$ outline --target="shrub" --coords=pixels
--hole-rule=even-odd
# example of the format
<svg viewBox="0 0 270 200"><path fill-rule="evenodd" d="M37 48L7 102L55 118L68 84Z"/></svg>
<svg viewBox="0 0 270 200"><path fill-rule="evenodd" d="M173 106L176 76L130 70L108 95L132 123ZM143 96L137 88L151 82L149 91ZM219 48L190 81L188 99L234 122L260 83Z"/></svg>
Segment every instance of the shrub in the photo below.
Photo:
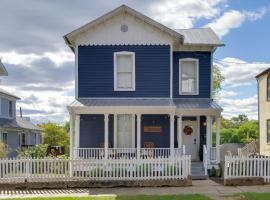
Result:
<svg viewBox="0 0 270 200"><path fill-rule="evenodd" d="M40 144L41 145L36 145L36 146L24 149L22 149L18 150L18 157L21 158L43 158L47 156L47 153L48 145Z"/></svg>
<svg viewBox="0 0 270 200"><path fill-rule="evenodd" d="M1 142L0 143L0 158L6 158L8 154L8 150L7 145Z"/></svg>

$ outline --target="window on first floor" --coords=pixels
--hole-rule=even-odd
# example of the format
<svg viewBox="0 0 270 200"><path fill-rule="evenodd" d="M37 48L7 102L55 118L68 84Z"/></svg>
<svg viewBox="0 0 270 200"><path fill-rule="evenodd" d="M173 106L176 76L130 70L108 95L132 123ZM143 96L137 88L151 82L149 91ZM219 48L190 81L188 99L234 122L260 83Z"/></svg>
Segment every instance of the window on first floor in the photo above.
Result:
<svg viewBox="0 0 270 200"><path fill-rule="evenodd" d="M267 100L270 101L270 73L268 74L267 83Z"/></svg>
<svg viewBox="0 0 270 200"><path fill-rule="evenodd" d="M135 89L135 53L131 52L118 52L114 53L114 90L119 91L134 91Z"/></svg>
<svg viewBox="0 0 270 200"><path fill-rule="evenodd" d="M270 119L268 119L267 122L267 143L270 143Z"/></svg>
<svg viewBox="0 0 270 200"><path fill-rule="evenodd" d="M2 133L2 142L7 145L8 143L8 134L6 133Z"/></svg>
<svg viewBox="0 0 270 200"><path fill-rule="evenodd" d="M21 144L22 146L26 145L26 135L27 134L23 133L21 135Z"/></svg>
<svg viewBox="0 0 270 200"><path fill-rule="evenodd" d="M198 90L199 84L198 85L199 77L199 63L198 59L195 59L188 58L184 59L180 59L179 66L179 94L182 95L196 95L198 94Z"/></svg>

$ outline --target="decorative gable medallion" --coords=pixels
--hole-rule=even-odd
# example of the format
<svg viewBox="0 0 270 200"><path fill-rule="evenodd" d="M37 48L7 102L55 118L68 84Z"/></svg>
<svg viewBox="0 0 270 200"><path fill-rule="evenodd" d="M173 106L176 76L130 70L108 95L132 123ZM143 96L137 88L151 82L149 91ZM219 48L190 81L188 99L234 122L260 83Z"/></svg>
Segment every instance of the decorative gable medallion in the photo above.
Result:
<svg viewBox="0 0 270 200"><path fill-rule="evenodd" d="M123 24L123 26L122 24L120 28L121 32L127 32L128 30L128 26L125 24Z"/></svg>

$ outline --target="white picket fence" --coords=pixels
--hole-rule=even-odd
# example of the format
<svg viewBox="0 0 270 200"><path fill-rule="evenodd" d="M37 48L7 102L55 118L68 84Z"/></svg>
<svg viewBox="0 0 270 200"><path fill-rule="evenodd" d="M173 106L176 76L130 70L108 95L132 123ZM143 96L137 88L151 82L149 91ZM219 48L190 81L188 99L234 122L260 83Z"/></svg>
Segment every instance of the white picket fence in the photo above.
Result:
<svg viewBox="0 0 270 200"><path fill-rule="evenodd" d="M224 178L225 179L243 178L250 177L263 177L265 182L269 183L270 181L270 157L260 156L248 156L225 156Z"/></svg>
<svg viewBox="0 0 270 200"><path fill-rule="evenodd" d="M88 159L4 159L0 160L0 183L5 183L9 182L13 183L26 182L40 182L63 181L99 181L140 180L155 180L178 179L185 179L191 175L191 157L187 154L182 156L174 156L167 158L157 158L139 159L135 158L129 159L96 159L98 160Z"/></svg>

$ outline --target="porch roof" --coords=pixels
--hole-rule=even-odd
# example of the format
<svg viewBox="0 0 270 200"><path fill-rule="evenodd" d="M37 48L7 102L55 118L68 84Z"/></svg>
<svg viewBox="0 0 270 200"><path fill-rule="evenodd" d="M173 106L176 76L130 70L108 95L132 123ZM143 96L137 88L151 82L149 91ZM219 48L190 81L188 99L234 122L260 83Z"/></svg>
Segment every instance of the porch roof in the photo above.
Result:
<svg viewBox="0 0 270 200"><path fill-rule="evenodd" d="M16 117L15 119L11 119L3 118L0 119L0 127L10 129L28 130L41 132L39 131L43 130L39 127L30 122L29 119L28 119L24 117Z"/></svg>
<svg viewBox="0 0 270 200"><path fill-rule="evenodd" d="M96 110L94 112L101 111L114 111L115 113L118 111L122 111L125 109L136 111L142 110L153 109L157 112L162 109L163 111L166 110L179 112L186 111L186 112L193 111L214 111L219 113L223 110L218 104L211 99L192 99L188 98L178 99L113 99L109 98L99 99L91 99L85 98L83 99L79 99L74 101L68 108L74 111L78 111L81 113L86 113L88 109L90 111Z"/></svg>

